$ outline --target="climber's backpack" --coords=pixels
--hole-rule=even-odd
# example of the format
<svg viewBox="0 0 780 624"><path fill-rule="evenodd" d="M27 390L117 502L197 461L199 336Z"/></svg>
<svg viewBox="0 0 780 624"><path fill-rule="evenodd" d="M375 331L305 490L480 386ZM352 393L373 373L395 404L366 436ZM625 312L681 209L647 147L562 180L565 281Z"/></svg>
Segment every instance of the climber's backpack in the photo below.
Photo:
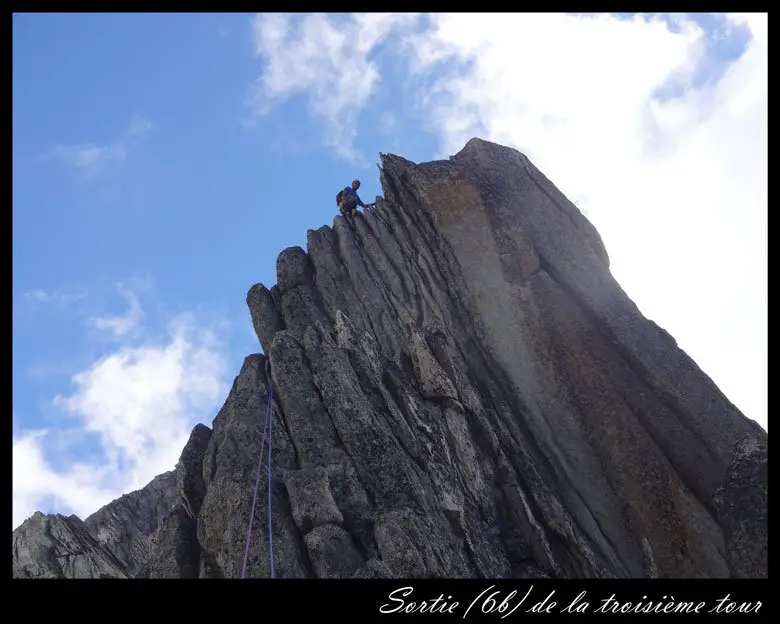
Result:
<svg viewBox="0 0 780 624"><path fill-rule="evenodd" d="M341 203L344 192L344 190L340 190L342 191L339 191L336 198L337 202L337 206L341 206Z"/></svg>

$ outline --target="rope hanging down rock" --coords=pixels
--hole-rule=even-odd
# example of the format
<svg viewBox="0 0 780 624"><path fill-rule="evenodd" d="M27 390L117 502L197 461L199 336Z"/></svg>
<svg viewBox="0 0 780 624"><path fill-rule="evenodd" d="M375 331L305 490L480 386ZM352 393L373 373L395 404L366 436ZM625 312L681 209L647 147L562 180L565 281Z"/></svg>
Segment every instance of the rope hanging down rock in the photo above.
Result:
<svg viewBox="0 0 780 624"><path fill-rule="evenodd" d="M260 456L258 463L256 479L253 495L247 534L241 578L246 578L247 564L249 554L254 517L254 513L258 494L265 446L266 432L268 433L268 461L267 465L268 487L268 534L270 565L270 577L275 579L275 572L272 531L272 474L271 470L272 462L272 423L271 412L273 389L270 375L267 375L268 397L266 416L263 431Z"/></svg>

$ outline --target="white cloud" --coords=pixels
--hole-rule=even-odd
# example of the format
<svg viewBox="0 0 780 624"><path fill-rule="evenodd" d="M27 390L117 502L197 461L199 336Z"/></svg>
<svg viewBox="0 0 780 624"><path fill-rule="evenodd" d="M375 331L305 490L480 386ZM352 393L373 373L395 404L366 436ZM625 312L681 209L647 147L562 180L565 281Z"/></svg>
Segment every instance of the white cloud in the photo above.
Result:
<svg viewBox="0 0 780 624"><path fill-rule="evenodd" d="M378 64L368 58L370 52L388 37L396 26L413 22L414 15L395 13L375 13L344 16L337 19L321 14L308 15L298 18L286 14L273 13L256 15L252 23L256 55L262 58L263 70L251 92L250 104L255 114L266 115L273 107L296 93L308 94L310 114L323 122L324 140L341 156L353 160L360 158L354 147L357 128L357 115L370 98L379 80Z"/></svg>
<svg viewBox="0 0 780 624"><path fill-rule="evenodd" d="M431 125L437 129L452 153L474 134L523 149L569 197L578 197L606 241L614 274L646 314L668 329L741 409L766 427L766 290L767 86L765 28L760 17L749 50L727 70L718 83L684 91L680 99L659 100L653 95L670 79L686 85L703 51L703 32L694 24L678 18L679 33L671 33L663 22L549 14L542 16L516 15L498 21L469 15L439 16L433 29L418 38L418 69L431 68L426 59L456 55L471 64L468 70L449 70L437 80L433 95L424 105Z"/></svg>
<svg viewBox="0 0 780 624"><path fill-rule="evenodd" d="M122 164L126 159L130 151L137 143L139 139L150 131L152 127L151 122L142 116L135 116L130 121L127 127L120 137L104 145L99 145L91 142L69 145L58 145L53 147L39 158L44 161L55 159L78 170L86 178L93 178L111 164Z"/></svg>
<svg viewBox="0 0 780 624"><path fill-rule="evenodd" d="M607 15L528 14L475 14L429 15L424 30L396 32L387 45L409 62L410 74L405 89L415 88L417 106L427 126L441 138L443 151L453 154L475 135L523 150L547 176L586 212L605 240L617 279L646 315L664 327L746 414L767 428L767 285L766 279L767 145L767 14L729 14L730 25L747 24L752 34L748 49L718 77L701 81L701 72L724 62L714 53L706 32L683 14L673 15L673 29L660 17L637 16L626 20ZM336 100L313 113L330 120L345 106L343 137L354 139L356 114L368 103L367 95L343 102L327 90L336 72L349 85L359 85L361 72L374 84L381 79L379 65L369 60L373 45L384 39L380 31L390 23L376 23L374 34L355 47L342 38L313 33L309 42L303 25L295 37L285 17L274 17L278 26L258 35L266 61L263 83L273 93L307 92L313 103L332 97ZM319 15L307 23L331 34L337 21ZM351 30L358 42L362 17L350 17ZM392 24L403 29L414 20Z"/></svg>
<svg viewBox="0 0 780 624"><path fill-rule="evenodd" d="M45 304L49 304L66 305L85 298L85 293L77 292L70 292L58 290L54 291L49 291L39 288L25 292L23 296L28 300L36 303Z"/></svg>
<svg viewBox="0 0 780 624"><path fill-rule="evenodd" d="M87 322L91 326L99 330L110 332L115 338L120 338L126 335L138 327L141 321L143 313L138 297L135 293L124 288L120 284L119 289L121 294L128 301L128 309L126 313L120 315L98 316L89 318Z"/></svg>
<svg viewBox="0 0 780 624"><path fill-rule="evenodd" d="M18 431L14 422L13 457L13 522L15 527L51 500L56 511L76 514L83 518L122 494L142 487L158 474L173 468L194 424L210 420L227 391L223 350L212 328L200 326L192 315L182 315L171 321L166 338L137 345L125 344L71 377L75 388L71 395L57 395L52 402L63 413L62 427L48 430ZM62 471L53 464L75 439L83 443L90 437L98 440L100 452L97 459L71 463Z"/></svg>
<svg viewBox="0 0 780 624"><path fill-rule="evenodd" d="M63 505L69 510L82 510L82 513L90 513L117 496L110 488L104 489L97 486L106 470L99 466L91 467L76 465L66 473L60 473L53 469L45 457L44 442L50 432L45 429L13 436L13 501L12 520L14 529L41 507L44 501L54 498L61 509Z"/></svg>
<svg viewBox="0 0 780 624"><path fill-rule="evenodd" d="M14 326L20 321L28 318L30 313L34 313L42 309L61 311L77 308L87 299L87 293L67 290L48 290L40 288L23 291L20 297L14 296L12 303L12 321Z"/></svg>
<svg viewBox="0 0 780 624"><path fill-rule="evenodd" d="M69 165L90 173L96 172L98 168L110 162L123 162L127 154L127 148L120 143L101 146L89 142L75 145L60 145L52 148L50 154Z"/></svg>

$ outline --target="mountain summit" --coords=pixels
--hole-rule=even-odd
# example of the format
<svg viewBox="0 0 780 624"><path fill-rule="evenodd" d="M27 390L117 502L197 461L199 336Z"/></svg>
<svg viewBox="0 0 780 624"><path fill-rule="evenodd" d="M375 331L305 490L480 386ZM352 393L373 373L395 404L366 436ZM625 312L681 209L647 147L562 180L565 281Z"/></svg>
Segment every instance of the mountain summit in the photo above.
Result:
<svg viewBox="0 0 780 624"><path fill-rule="evenodd" d="M270 512L276 578L425 577L635 577L767 577L767 433L738 410L662 328L644 317L610 274L607 251L595 227L521 152L475 138L450 160L416 164L395 155L381 155L382 198L364 212L308 232L307 249L287 248L277 256L277 285L255 284L246 299L263 353L248 356L211 428L196 425L175 469L84 519L37 513L13 532L13 570L16 577L241 577L270 391L271 484L262 470L246 564L247 577L268 577L272 566L267 529Z"/></svg>

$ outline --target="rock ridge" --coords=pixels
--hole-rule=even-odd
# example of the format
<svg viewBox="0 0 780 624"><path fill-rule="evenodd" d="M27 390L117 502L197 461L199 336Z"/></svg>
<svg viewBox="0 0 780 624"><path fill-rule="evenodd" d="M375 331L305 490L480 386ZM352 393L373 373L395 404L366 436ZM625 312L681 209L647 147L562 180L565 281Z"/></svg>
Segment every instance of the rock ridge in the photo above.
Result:
<svg viewBox="0 0 780 624"><path fill-rule="evenodd" d="M36 514L14 532L14 577L235 578L240 576L266 403L272 385L273 451L271 494L275 573L278 578L714 578L766 576L766 432L739 411L663 329L644 317L610 273L608 253L595 227L520 151L475 138L451 159L417 164L395 155L381 154L380 179L384 194L371 209L307 233L307 246L286 248L277 256L277 284L251 286L245 298L263 354L248 355L211 427L196 425L174 471L159 476L143 489L116 500L85 520ZM269 577L267 493L256 507L248 576Z"/></svg>

